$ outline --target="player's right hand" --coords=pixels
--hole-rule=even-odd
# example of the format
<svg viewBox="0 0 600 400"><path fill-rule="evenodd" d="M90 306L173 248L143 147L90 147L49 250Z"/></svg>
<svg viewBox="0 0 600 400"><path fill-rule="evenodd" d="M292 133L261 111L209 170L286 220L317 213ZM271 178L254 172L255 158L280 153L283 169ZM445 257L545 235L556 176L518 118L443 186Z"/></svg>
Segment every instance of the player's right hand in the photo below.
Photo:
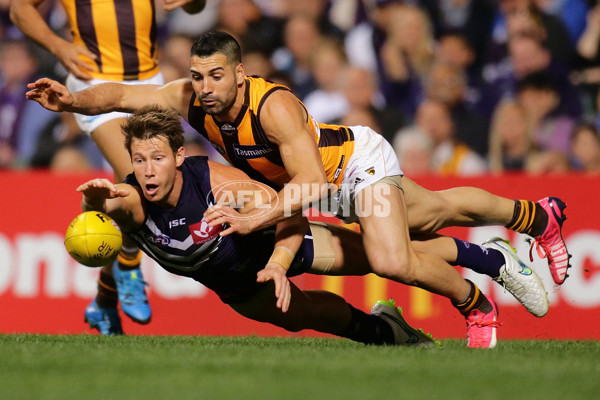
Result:
<svg viewBox="0 0 600 400"><path fill-rule="evenodd" d="M121 197L126 197L129 195L129 191L124 189L119 189L114 183L107 179L103 178L97 178L84 183L75 190L82 193L88 202L94 199L107 199Z"/></svg>
<svg viewBox="0 0 600 400"><path fill-rule="evenodd" d="M70 73L80 80L88 81L93 78L87 71L94 71L91 66L83 61L79 56L82 55L91 58L92 60L96 60L97 56L85 47L77 44L70 43L65 41L65 43L61 46L59 48L55 55Z"/></svg>
<svg viewBox="0 0 600 400"><path fill-rule="evenodd" d="M26 84L29 91L26 92L26 98L37 102L45 108L51 111L59 112L64 111L68 111L68 106L72 105L73 101L72 95L66 87L58 82L47 78L42 78L34 82Z"/></svg>
<svg viewBox="0 0 600 400"><path fill-rule="evenodd" d="M265 268L257 273L257 282L262 283L273 280L275 284L275 295L277 299L276 306L284 313L288 311L291 298L291 292L290 283L286 275L286 272L282 266L276 263L268 263Z"/></svg>

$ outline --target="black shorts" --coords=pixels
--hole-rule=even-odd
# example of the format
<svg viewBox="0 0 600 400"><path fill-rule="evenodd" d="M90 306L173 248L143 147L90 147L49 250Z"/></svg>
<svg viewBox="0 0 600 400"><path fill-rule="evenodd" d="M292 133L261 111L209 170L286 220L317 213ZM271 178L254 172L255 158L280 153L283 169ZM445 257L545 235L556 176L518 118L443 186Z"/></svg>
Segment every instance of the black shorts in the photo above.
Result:
<svg viewBox="0 0 600 400"><path fill-rule="evenodd" d="M268 259L260 263L254 263L238 270L231 270L210 282L202 282L206 286L217 294L221 299L226 304L243 302L254 295L258 289L265 284L256 282L258 272L264 268ZM314 245L312 236L309 231L308 235L304 239L302 244L287 273L288 278L305 273L311 268L314 257Z"/></svg>

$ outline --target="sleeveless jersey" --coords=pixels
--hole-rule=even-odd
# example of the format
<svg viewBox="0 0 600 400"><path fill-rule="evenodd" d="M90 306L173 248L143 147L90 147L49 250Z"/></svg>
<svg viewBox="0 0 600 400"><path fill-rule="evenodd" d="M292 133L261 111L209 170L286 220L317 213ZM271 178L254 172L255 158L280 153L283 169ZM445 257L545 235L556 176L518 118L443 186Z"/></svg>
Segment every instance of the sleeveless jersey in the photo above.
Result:
<svg viewBox="0 0 600 400"><path fill-rule="evenodd" d="M260 123L260 111L268 96L278 90L289 90L287 87L273 83L259 77L246 77L246 86L244 104L234 122L223 124L204 112L195 94L191 97L188 115L189 123L200 133L234 166L242 170L252 178L267 184L277 190L282 189L284 184L291 180L286 171L277 145L268 139ZM307 112L309 125L318 147L329 183L340 185L348 160L354 149L354 134L347 126L322 124L315 121Z"/></svg>
<svg viewBox="0 0 600 400"><path fill-rule="evenodd" d="M146 216L143 225L135 231L125 233L137 243L142 251L152 258L162 267L172 273L193 278L213 290L226 302L238 301L253 292L258 286L255 273L264 268L274 248L274 228L266 229L244 236L234 234L223 237L219 236L220 227L210 228L203 218L203 214L215 202L211 190L209 169L206 157L187 157L182 165L183 184L177 205L172 208L164 208L142 198ZM313 258L312 237L306 238L287 275L292 276L306 271L311 266ZM130 173L124 182L140 188L134 175Z"/></svg>
<svg viewBox="0 0 600 400"><path fill-rule="evenodd" d="M157 31L154 0L61 0L68 17L75 43L84 46L98 57L95 61L81 55L82 59L94 69L90 74L94 78L116 81L131 80L142 80L150 78L159 72L157 60Z"/></svg>

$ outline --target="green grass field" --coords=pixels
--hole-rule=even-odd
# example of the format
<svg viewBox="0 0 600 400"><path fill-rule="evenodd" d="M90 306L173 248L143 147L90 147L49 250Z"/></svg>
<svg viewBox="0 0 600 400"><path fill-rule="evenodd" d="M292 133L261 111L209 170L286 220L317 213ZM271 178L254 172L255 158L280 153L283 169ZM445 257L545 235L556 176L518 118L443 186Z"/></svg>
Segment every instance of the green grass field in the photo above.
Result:
<svg viewBox="0 0 600 400"><path fill-rule="evenodd" d="M171 399L175 400L194 399L297 399L308 400L327 399L506 399L592 399L600 397L600 341L500 341L494 350L467 350L462 340L443 341L441 348L428 349L366 346L339 339L237 337L163 337L141 336L106 337L86 335L60 336L32 335L0 335L0 400L36 399L84 400L103 399Z"/></svg>

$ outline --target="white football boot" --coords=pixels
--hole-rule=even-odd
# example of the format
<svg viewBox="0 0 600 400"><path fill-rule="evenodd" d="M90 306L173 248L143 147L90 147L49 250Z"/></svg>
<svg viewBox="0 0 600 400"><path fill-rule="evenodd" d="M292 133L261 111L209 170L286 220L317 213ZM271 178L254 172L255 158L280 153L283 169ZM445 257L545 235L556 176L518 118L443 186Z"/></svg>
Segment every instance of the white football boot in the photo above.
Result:
<svg viewBox="0 0 600 400"><path fill-rule="evenodd" d="M493 279L500 284L509 292L532 314L537 317L543 317L548 312L549 304L546 291L542 281L538 275L529 267L522 262L518 257L515 249L510 246L509 242L498 237L494 237L483 243L482 247L494 249L499 251L503 254L505 261L505 265L500 268L500 275Z"/></svg>

